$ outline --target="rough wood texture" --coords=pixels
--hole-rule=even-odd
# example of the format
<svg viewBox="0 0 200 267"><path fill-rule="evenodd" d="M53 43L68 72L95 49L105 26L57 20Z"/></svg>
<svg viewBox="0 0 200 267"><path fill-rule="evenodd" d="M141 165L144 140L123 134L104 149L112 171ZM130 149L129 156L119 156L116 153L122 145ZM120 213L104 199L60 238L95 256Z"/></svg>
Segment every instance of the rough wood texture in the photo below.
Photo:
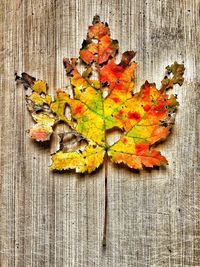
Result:
<svg viewBox="0 0 200 267"><path fill-rule="evenodd" d="M198 165L198 139L199 113L198 108L200 80L200 0L194 0L134 0L54 0L1 0L0 56L1 80L1 103L0 107L1 125L1 140L0 219L0 267L54 266L58 267L79 266L87 267L94 266L106 267L151 266L200 266L200 181ZM108 209L107 248L103 251L102 246L104 199L104 169L90 176L79 176L72 173L68 174L51 173L48 168L50 161L50 150L32 142L25 131L33 124L26 109L23 89L15 86L14 73L25 71L49 82L52 94L55 88L62 87L67 84L61 60L65 56L76 56L87 31L87 27L96 13L109 23L113 37L120 41L120 52L130 49L137 51L136 60L139 64L137 75L137 88L146 79L160 83L164 73L164 67L176 60L185 63L186 69L184 86L175 88L180 105L176 119L176 124L170 137L160 148L169 160L169 165L166 169L154 170L150 172L144 171L139 174L108 164L108 188L109 196Z"/></svg>

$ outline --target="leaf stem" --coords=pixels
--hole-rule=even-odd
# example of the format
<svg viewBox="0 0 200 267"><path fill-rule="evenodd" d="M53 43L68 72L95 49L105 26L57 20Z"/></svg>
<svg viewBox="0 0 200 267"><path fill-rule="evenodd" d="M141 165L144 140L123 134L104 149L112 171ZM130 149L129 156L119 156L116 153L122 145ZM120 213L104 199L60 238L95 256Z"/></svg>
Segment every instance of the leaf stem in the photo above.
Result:
<svg viewBox="0 0 200 267"><path fill-rule="evenodd" d="M104 183L105 181L104 187L105 185L104 190L105 188L104 197L105 202L104 211L104 226L103 237L103 241L102 243L103 247L106 247L106 237L107 227L107 223L108 207L107 209L108 205L108 194L107 181L108 165L108 158L106 153L105 160L105 178Z"/></svg>

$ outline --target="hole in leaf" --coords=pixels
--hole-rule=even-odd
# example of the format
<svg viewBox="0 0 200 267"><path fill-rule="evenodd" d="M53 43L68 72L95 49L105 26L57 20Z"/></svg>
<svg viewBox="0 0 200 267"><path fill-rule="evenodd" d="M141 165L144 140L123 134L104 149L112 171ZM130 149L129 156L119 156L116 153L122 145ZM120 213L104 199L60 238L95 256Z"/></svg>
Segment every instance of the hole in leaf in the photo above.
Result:
<svg viewBox="0 0 200 267"><path fill-rule="evenodd" d="M98 39L93 38L93 40L92 38L93 43L98 44Z"/></svg>
<svg viewBox="0 0 200 267"><path fill-rule="evenodd" d="M103 94L102 93L104 99L105 98L108 96L108 88L104 87Z"/></svg>
<svg viewBox="0 0 200 267"><path fill-rule="evenodd" d="M85 148L88 143L83 137L75 132L71 131L62 133L59 134L60 142L60 149L65 152L71 152L76 151L82 153L82 152Z"/></svg>
<svg viewBox="0 0 200 267"><path fill-rule="evenodd" d="M112 128L114 129L107 130L106 133L106 139L109 146L113 145L116 142L120 139L123 133L123 130L122 130L118 128Z"/></svg>
<svg viewBox="0 0 200 267"><path fill-rule="evenodd" d="M69 120L71 120L71 111L69 106L67 104L65 108L65 114L64 112L65 117Z"/></svg>
<svg viewBox="0 0 200 267"><path fill-rule="evenodd" d="M51 153L54 153L59 150L60 146L60 141L59 134L61 134L61 133L70 131L70 128L66 125L68 124L62 123L56 123L54 127L54 131L51 137Z"/></svg>
<svg viewBox="0 0 200 267"><path fill-rule="evenodd" d="M26 90L26 95L29 96L34 92L32 90L29 86Z"/></svg>

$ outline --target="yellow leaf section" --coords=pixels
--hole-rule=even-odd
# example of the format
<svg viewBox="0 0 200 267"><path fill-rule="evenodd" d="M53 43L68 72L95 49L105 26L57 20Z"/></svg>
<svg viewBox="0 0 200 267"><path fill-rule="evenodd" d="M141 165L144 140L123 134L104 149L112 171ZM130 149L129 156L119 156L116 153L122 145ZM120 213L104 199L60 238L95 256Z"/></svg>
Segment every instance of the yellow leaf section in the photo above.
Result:
<svg viewBox="0 0 200 267"><path fill-rule="evenodd" d="M91 140L101 146L105 146L105 125L104 120L103 101L102 92L99 90L94 88L78 71L75 65L76 60L72 59L70 62L69 59L64 59L64 64L68 75L72 75L70 81L73 88L73 99L66 95L65 100L68 104L70 106L72 118L76 120L77 124L74 129L83 136L87 139Z"/></svg>
<svg viewBox="0 0 200 267"><path fill-rule="evenodd" d="M44 96L44 97L39 94L40 93L34 92L27 98L36 104L37 105L41 105L45 104L50 105L52 101L52 100L51 96L47 95Z"/></svg>
<svg viewBox="0 0 200 267"><path fill-rule="evenodd" d="M58 115L60 120L64 120L65 121L67 120L64 114L64 112L66 104L70 105L71 113L72 117L76 120L77 123L71 124L74 123L70 121L72 128L74 129L83 136L87 139L91 140L96 143L100 145L104 145L105 144L104 121L102 117L93 110L91 108L91 104L92 106L97 105L98 107L98 103L94 104L92 102L92 94L90 94L87 101L88 105L84 103L79 100L73 99L70 98L68 94L63 91L58 91L57 94L56 100L51 105L51 110ZM96 99L94 95L93 98L94 103Z"/></svg>
<svg viewBox="0 0 200 267"><path fill-rule="evenodd" d="M74 99L78 100L88 107L91 111L96 113L100 116L103 116L103 109L102 96L100 91L91 86L87 80L81 76L77 69L74 69L73 74L73 75L70 81L72 86L74 87L73 89L74 95Z"/></svg>
<svg viewBox="0 0 200 267"><path fill-rule="evenodd" d="M36 124L29 130L29 134L31 138L36 140L37 141L41 141L41 142L49 140L51 135L53 131L52 126L54 125L55 121L55 119L44 114L40 113L39 114L33 113L32 116L33 118L36 122Z"/></svg>
<svg viewBox="0 0 200 267"><path fill-rule="evenodd" d="M97 80L90 80L92 79L88 80L91 86L97 89L100 89L101 85L99 81Z"/></svg>
<svg viewBox="0 0 200 267"><path fill-rule="evenodd" d="M51 103L50 108L52 111L52 112L56 114L58 118L58 120L66 122L67 124L73 128L75 127L75 124L70 120L66 118L65 113L66 104L68 103L69 99L69 95L64 91L60 89L61 90L57 90L57 95L55 96L55 100Z"/></svg>
<svg viewBox="0 0 200 267"><path fill-rule="evenodd" d="M33 85L31 86L32 90L38 93L39 94L43 93L46 94L47 92L47 85L44 81L40 80L36 80L38 81L35 81Z"/></svg>
<svg viewBox="0 0 200 267"><path fill-rule="evenodd" d="M89 143L89 144L85 149L84 151L80 152L67 152L59 151L55 154L52 157L52 162L51 166L50 166L52 170L60 170L58 171L64 170L75 169L77 173L82 173L86 172L90 173L100 166L103 162L105 153L105 150L101 147L97 146L93 143Z"/></svg>
<svg viewBox="0 0 200 267"><path fill-rule="evenodd" d="M101 116L93 111L81 102L78 100L70 99L69 102L70 107L73 118L77 121L76 130L76 131L82 135L87 139L91 140L104 147L105 143L104 120Z"/></svg>

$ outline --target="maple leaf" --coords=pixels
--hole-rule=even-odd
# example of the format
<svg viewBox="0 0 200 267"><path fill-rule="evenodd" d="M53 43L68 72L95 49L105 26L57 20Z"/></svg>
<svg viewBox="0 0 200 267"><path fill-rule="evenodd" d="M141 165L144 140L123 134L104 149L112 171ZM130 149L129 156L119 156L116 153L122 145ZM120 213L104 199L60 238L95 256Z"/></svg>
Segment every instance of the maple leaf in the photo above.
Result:
<svg viewBox="0 0 200 267"><path fill-rule="evenodd" d="M167 76L163 79L161 88L157 89L155 84L151 84L146 81L139 92L134 94L134 75L137 65L132 60L136 53L132 51L128 51L122 54L121 62L118 65L115 61L118 50L118 41L111 39L108 24L100 21L99 17L95 16L92 24L88 30L87 39L83 41L79 59L86 67L85 71L81 74L77 66L78 59L74 58L70 59L64 58L64 66L68 77L73 88L73 96L72 98L66 90L58 90L54 100L47 94L48 88L47 84L41 80L37 80L26 73L22 73L22 77L16 76L16 79L21 81L27 89L29 86L32 90L32 94L27 97L28 108L37 124L28 131L31 137L37 141L45 141L49 139L54 130L54 126L59 122L63 122L69 125L75 135L81 136L81 140L86 140L87 144L83 149L72 151L61 148L52 157L51 170L63 170L74 169L78 172L82 173L86 172L90 173L100 166L103 162L106 154L114 163L122 163L133 169L141 169L144 167L151 167L165 165L167 162L166 158L158 151L153 148L159 141L163 141L169 134L174 122L174 113L178 104L175 95L167 95L167 90L177 84L182 85L183 81L184 66L175 62L173 65L167 67ZM120 139L110 146L107 144L107 130L119 128L123 133ZM70 106L71 116L69 120L65 115L66 106ZM98 74L98 79L92 79L91 76L94 71Z"/></svg>
<svg viewBox="0 0 200 267"><path fill-rule="evenodd" d="M174 116L178 103L174 94L168 95L166 91L176 84L183 85L184 65L176 62L167 68L167 73L161 83L161 88L157 89L154 83L150 84L146 81L138 93L134 93L134 75L137 65L132 60L136 53L132 51L123 52L119 65L115 62L118 51L118 41L111 39L108 24L100 21L99 16L95 15L93 23L88 30L87 39L83 41L79 60L75 58L70 59L65 58L63 62L73 90L73 96L66 90L58 90L54 99L48 94L48 86L44 81L38 80L26 73L22 73L20 78L16 73L16 80L21 82L25 89L31 88L32 93L26 97L27 106L36 124L28 131L32 139L42 142L49 140L55 128L56 123L64 122L71 128L71 132L60 133L60 149L52 157L51 170L64 170L75 169L77 173L93 172L105 161L105 211L104 222L103 245L106 245L107 204L108 200L107 185L107 161L108 157L115 163L122 163L133 169L166 165L167 161L165 157L154 148L158 142L165 140L169 134L174 122ZM107 132L113 129L120 129L123 133L119 140L110 146L107 141ZM85 71L81 74L77 66L78 61L85 65ZM70 107L71 119L66 116L66 106ZM98 79L91 78L94 71L97 73Z"/></svg>

